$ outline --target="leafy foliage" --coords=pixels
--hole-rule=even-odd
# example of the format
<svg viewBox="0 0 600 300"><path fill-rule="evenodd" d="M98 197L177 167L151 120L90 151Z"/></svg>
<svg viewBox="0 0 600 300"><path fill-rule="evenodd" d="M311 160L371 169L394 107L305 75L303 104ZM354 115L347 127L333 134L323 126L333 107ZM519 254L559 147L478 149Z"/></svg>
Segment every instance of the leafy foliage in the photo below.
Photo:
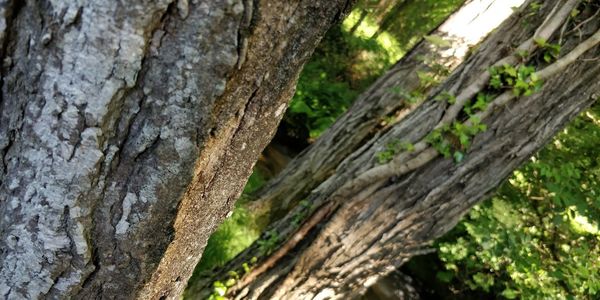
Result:
<svg viewBox="0 0 600 300"><path fill-rule="evenodd" d="M296 91L284 120L290 128L294 128L296 135L302 135L302 132L308 132L309 138L314 138L319 135L334 122L336 118L346 110L361 91L381 73L389 64L386 56L377 53L387 53L381 46L372 40L356 37L344 31L339 26L331 29L311 60L305 66L299 80ZM302 138L307 138L307 136L298 136ZM357 69L360 64L361 69Z"/></svg>
<svg viewBox="0 0 600 300"><path fill-rule="evenodd" d="M445 125L433 130L426 138L427 142L433 146L437 151L445 157L453 157L457 163L463 160L466 151L470 145L472 140L478 133L483 132L487 129L486 125L481 123L480 119L475 116L471 116L470 119L471 125L455 121L450 125Z"/></svg>
<svg viewBox="0 0 600 300"><path fill-rule="evenodd" d="M483 295L488 298L525 299L598 299L600 294L600 179L600 104L581 116L501 186L492 199L475 207L456 228L438 242L436 260L421 268L436 271L427 281L450 291L445 298L464 299L474 295ZM366 0L342 24L329 32L301 74L296 93L284 118L291 135L304 139L315 139L344 112L361 92L406 51L464 1L407 1L393 18L379 18L371 15L361 18L360 10L370 10ZM469 125L458 121L434 131L427 139L441 154L461 162L474 136L487 129L473 114L485 109L495 96L504 91L511 91L517 96L527 96L538 90L543 83L535 77L535 69L525 63L532 60L531 53L519 53L522 59L520 66L505 65L490 69L491 77L487 90L470 100L462 111L461 121L469 120ZM211 237L196 272L222 265L260 236L254 215L246 210L243 199L236 204L235 212ZM561 47L543 40L535 40L540 50L533 59L538 63L550 63L560 56ZM412 150L412 144L398 140L385 145L376 158L379 163L386 163L400 152ZM281 240L275 231L263 234L259 244L264 255L270 253ZM233 272L228 279L214 284L213 299L222 299L226 291L240 277ZM419 102L424 96L421 90L407 91L395 89L409 104ZM438 73L417 73L423 86L435 85L439 79ZM250 178L245 195L251 194L264 180L257 173ZM521 12L529 16L535 15L543 4L535 0ZM456 103L455 95L442 91L435 100ZM305 209L294 216L292 223L298 227L307 216ZM425 39L443 48L445 40L429 34ZM256 260L243 264L237 272L249 272ZM576 17L580 12L573 10L571 17Z"/></svg>
<svg viewBox="0 0 600 300"><path fill-rule="evenodd" d="M506 88L510 88L516 96L528 96L539 90L541 87L542 83L537 76L535 72L535 68L532 66L520 65L516 67L507 64L497 67L492 67L489 71L491 76L489 84L491 88L498 90Z"/></svg>
<svg viewBox="0 0 600 300"><path fill-rule="evenodd" d="M451 284L455 291L481 290L508 299L596 299L600 293L600 233L598 226L600 218L600 105L597 104L593 109L583 114L541 151L522 167L502 186L491 200L475 207L456 228L438 243L439 257L445 267L437 273L437 280Z"/></svg>
<svg viewBox="0 0 600 300"><path fill-rule="evenodd" d="M442 1L427 0L412 6L412 10L401 19L397 30L384 32L374 39L366 33L365 28L378 29L377 23L369 16L356 25L359 8L347 18L342 25L332 28L324 38L309 62L305 66L299 80L295 94L283 121L288 129L287 135L302 139L315 138L333 123L335 119L347 109L358 95L380 75L420 38L432 29L463 2L462 0ZM262 185L265 179L255 171L248 181L243 198L237 201L233 215L224 221L210 238L199 263L190 282L194 282L196 276L203 272L224 264L259 237L261 225L256 215L244 208L248 197ZM227 287L226 282L215 282L213 299L222 299ZM268 235L268 238L262 241L265 252L269 252L277 241L277 235ZM295 226L299 225L306 216L300 212L294 219ZM429 7L427 14L413 12L424 7ZM402 22L411 22L410 27L402 26ZM350 32L354 24L359 29L354 32Z"/></svg>
<svg viewBox="0 0 600 300"><path fill-rule="evenodd" d="M545 50L543 53L543 58L546 63L550 63L551 62L559 57L561 49L561 46L557 44L553 44L549 43L544 39L540 38L538 38L534 40L537 45L541 48Z"/></svg>
<svg viewBox="0 0 600 300"><path fill-rule="evenodd" d="M384 150L377 153L377 161L381 164L387 163L397 154L401 152L408 151L414 151L414 145L408 142L404 142L399 140L394 140L387 144Z"/></svg>
<svg viewBox="0 0 600 300"><path fill-rule="evenodd" d="M365 18L360 18L361 10L371 11L372 1L365 0L360 2L357 7L346 19L341 26L334 27L327 34L309 62L305 66L300 76L295 94L283 121L288 129L286 134L301 139L313 139L317 137L335 121L337 117L346 111L359 94L396 61L464 2L464 0L445 0L407 1L395 10L388 11L389 18L367 14ZM417 91L406 92L407 101L417 101L423 96ZM433 80L431 74L418 74L422 81ZM427 36L428 39L443 43L439 37Z"/></svg>

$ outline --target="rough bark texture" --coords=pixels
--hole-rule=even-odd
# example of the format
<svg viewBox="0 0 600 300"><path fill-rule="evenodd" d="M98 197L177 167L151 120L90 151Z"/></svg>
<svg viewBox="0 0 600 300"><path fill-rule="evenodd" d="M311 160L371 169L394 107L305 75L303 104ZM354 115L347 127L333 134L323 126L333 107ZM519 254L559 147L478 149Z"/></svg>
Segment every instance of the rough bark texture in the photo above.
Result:
<svg viewBox="0 0 600 300"><path fill-rule="evenodd" d="M408 258L425 250L429 243L450 229L470 207L486 197L501 181L545 143L572 118L598 99L600 68L596 58L600 55L600 20L593 17L573 31L576 23L567 17L577 1L546 0L538 13L530 14L526 5L479 46L478 50L417 108L399 122L371 139L345 158L337 167L334 172L307 196L308 204L298 206L283 219L273 225L262 240L278 235L280 248L265 256L264 246L257 242L222 270L233 270L254 256L259 258L257 266L228 291L231 297L256 299L347 299L357 297L379 278L404 263ZM555 32L548 40L554 43L562 39L564 59L548 66L540 57L543 50L536 51L525 63L535 65L541 75L556 67L560 72L546 78L542 89L532 95L490 105L483 120L488 129L475 137L461 162L441 156L426 143L418 143L447 118L464 120L464 115L451 116L456 105L432 100L444 90L456 95L478 91L485 87L488 67L506 57L519 64L518 56L513 56L516 45L534 46L529 38ZM414 153L405 152L397 157L406 159L380 165L375 156L397 140L426 145ZM580 18L592 16L600 7L600 2L585 2L579 9L584 13ZM399 167L385 177L372 172L389 166ZM203 283L208 291L213 280L228 277L222 272L220 276L210 277ZM582 55L573 60L573 50L584 44L591 47L581 51ZM511 90L496 99L511 99ZM308 215L303 224L293 221L304 215ZM560 22L543 22L549 15ZM535 33L540 24L545 29ZM569 20L563 28L562 20Z"/></svg>
<svg viewBox="0 0 600 300"><path fill-rule="evenodd" d="M310 1L196 0L123 2L119 1L40 1L0 1L0 31L2 88L0 106L0 296L10 299L29 298L177 298L200 257L209 234L232 208L259 154L270 139L292 94L299 71L325 31L351 5L346 1Z"/></svg>
<svg viewBox="0 0 600 300"><path fill-rule="evenodd" d="M281 173L271 180L257 194L257 199L250 204L254 211L262 212L273 220L281 218L299 201L305 198L308 193L333 173L340 162L379 132L392 125L385 118L390 118L395 122L399 121L415 108L415 104L407 103L405 97L397 91L411 92L418 89L425 94L432 87L420 87L419 72L433 73L432 67L436 64L443 65L448 72L453 70L464 60L469 48L478 43L512 13L511 7L521 5L524 0L479 0L468 3L450 17L430 34L444 39L449 44L441 46L433 44L426 39L417 44L413 49L359 97L346 113L342 116L308 148L291 161Z"/></svg>

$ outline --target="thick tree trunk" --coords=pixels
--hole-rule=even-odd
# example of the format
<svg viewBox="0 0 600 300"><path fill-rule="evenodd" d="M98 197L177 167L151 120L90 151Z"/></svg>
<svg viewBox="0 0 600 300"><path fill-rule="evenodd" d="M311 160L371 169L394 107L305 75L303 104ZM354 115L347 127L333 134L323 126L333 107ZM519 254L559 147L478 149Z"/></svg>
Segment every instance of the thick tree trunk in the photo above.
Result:
<svg viewBox="0 0 600 300"><path fill-rule="evenodd" d="M257 199L250 204L253 211L269 216L273 221L281 218L299 201L305 198L311 191L332 174L340 162L374 136L390 127L394 123L402 119L416 107L416 103L406 101L406 95L413 91L425 94L432 89L433 85L422 86L419 79L419 74L431 74L439 81L462 63L468 53L469 48L481 42L484 37L512 14L512 7L521 5L525 0L478 0L467 3L430 34L430 38L422 40L404 57L362 94L358 98L348 111L343 115L308 148L291 161L284 170L271 180L256 195ZM443 44L433 44L437 40L443 40Z"/></svg>
<svg viewBox="0 0 600 300"><path fill-rule="evenodd" d="M313 299L346 299L356 297L380 277L404 263L408 258L424 251L433 240L449 230L469 208L487 196L514 169L536 151L570 120L598 98L600 69L597 58L600 54L600 19L594 16L600 6L599 1L581 1L576 18L570 16L580 1L550 0L537 10L527 4L480 45L477 51L419 106L399 122L366 142L342 161L331 175L309 194L304 202L275 224L258 241L223 269L240 269L243 264L258 260L255 266L229 288L228 295L236 298ZM535 68L535 75L524 80L528 84L543 80L543 87L528 97L505 81L498 85L490 82L490 67L502 69L504 65L531 66ZM546 63L543 58L550 50L541 46L545 43L561 43L561 54L557 61ZM478 118L484 124L469 142L470 146L458 142L459 133L476 128ZM413 146L396 147L388 159L383 161L377 159L378 154L405 142ZM474 104L478 94L488 95L487 104L476 110ZM228 279L224 271L220 276L206 278L204 289L210 292L210 284L217 279ZM438 151L456 154L455 158L442 156Z"/></svg>
<svg viewBox="0 0 600 300"><path fill-rule="evenodd" d="M0 102L0 295L7 299L36 298L177 298L200 257L208 236L233 207L259 154L270 139L293 92L299 71L324 33L349 7L351 1L261 1L253 0L213 1L142 1L127 3L120 1L6 1L0 1L0 51L2 66L2 91Z"/></svg>

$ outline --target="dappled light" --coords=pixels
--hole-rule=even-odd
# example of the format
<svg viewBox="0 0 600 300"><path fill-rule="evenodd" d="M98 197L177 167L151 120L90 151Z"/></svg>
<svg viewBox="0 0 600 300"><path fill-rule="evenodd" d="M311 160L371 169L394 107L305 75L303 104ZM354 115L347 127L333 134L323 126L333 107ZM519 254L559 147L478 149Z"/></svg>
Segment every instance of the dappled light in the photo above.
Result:
<svg viewBox="0 0 600 300"><path fill-rule="evenodd" d="M443 267L433 264L429 266L438 270L436 276L460 294L469 290L496 291L506 298L527 298L531 299L552 298L585 298L596 293L600 287L600 234L597 227L600 217L600 139L600 126L595 121L600 111L600 105L596 104L592 109L583 113L540 152L531 158L527 164L515 171L491 200L475 207L458 226L438 243L439 259ZM413 262L408 268L417 268L417 262Z"/></svg>
<svg viewBox="0 0 600 300"><path fill-rule="evenodd" d="M348 32L354 36L368 41L379 29L378 25L367 15L364 19L360 20L360 12L357 10L353 10L347 18L346 18L342 24L342 29L346 32ZM406 52L406 47L400 44L393 35L387 32L383 32L375 38L376 43L385 51L387 58L387 62L391 64L397 61ZM375 53L375 55L381 55L381 53ZM353 32L350 31L355 28Z"/></svg>
<svg viewBox="0 0 600 300"><path fill-rule="evenodd" d="M600 256L598 223L600 210L599 187L600 164L597 141L600 125L597 104L592 110L586 111L541 151L530 158L527 164L515 171L489 200L474 207L454 229L435 243L436 254L428 254L428 259L415 258L401 270L417 280L417 285L431 283L429 287L422 287L424 294L431 294L440 299L468 299L473 297L516 298L533 299L591 295L598 291L600 268L598 260L584 267L580 264L587 255ZM372 2L361 2L345 19L339 27L331 29L302 73L294 96L279 133L312 143L335 122L336 118L349 109L356 98L365 88L423 39L439 53L428 63L451 66L449 62L467 56L478 47L481 40L504 20L514 13L529 14L539 8L537 1L527 7L518 8L525 0L512 0L507 2L469 1L432 34L432 30L462 3L458 1L405 1L386 10ZM205 272L233 257L230 250L241 251L240 244L250 245L250 240L236 237L250 229L259 231L267 224L244 222L249 228L231 227L244 219L251 220L260 214L258 208L250 203L256 214L244 207L247 200L243 200L232 217L226 221L210 240L207 250L219 246L222 252L207 252L196 272ZM411 149L412 145L398 141L376 156L380 163L386 163L403 149ZM445 78L438 74L417 71L422 84L435 85ZM369 277L364 286L377 286L377 277ZM407 98L424 97L402 91L394 92ZM383 286L379 286L377 292L369 291L368 295L381 295ZM226 237L221 234L232 230L239 232ZM257 187L252 178L249 187ZM251 192L246 198L252 200Z"/></svg>
<svg viewBox="0 0 600 300"><path fill-rule="evenodd" d="M303 300L524 299L589 300L600 298L600 0L276 0L146 1L140 6L109 0L79 1L33 1L1 0L0 5L0 287L0 299L96 299Z"/></svg>

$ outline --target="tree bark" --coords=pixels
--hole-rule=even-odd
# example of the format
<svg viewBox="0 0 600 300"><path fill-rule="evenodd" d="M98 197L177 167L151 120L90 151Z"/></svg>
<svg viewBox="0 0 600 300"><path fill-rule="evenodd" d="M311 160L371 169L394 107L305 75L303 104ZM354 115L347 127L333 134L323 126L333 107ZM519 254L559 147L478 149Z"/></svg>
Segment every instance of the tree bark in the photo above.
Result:
<svg viewBox="0 0 600 300"><path fill-rule="evenodd" d="M362 144L360 148L345 156L333 173L312 190L303 204L296 207L280 221L273 224L259 240L222 270L237 270L244 263L258 262L228 290L228 296L238 299L343 299L356 298L380 277L400 266L412 256L422 253L434 239L451 229L472 206L483 199L517 167L545 143L571 119L598 99L600 67L596 60L600 52L600 20L593 15L600 7L599 1L569 1L548 0L532 14L529 1L478 47L477 51L440 86L429 94L428 99L401 120ZM536 75L527 82L542 80L544 84L539 91L527 96L515 93L512 87L493 87L488 69L506 65L534 66ZM488 127L475 135L467 147L458 143L457 136L449 131L448 126L473 126L477 123L470 113L481 120ZM414 150L397 150L389 160L382 162L376 156L398 141L413 144ZM562 48L559 59L549 63L541 59L548 50L541 45L547 43L561 43ZM477 112L468 113L466 108L472 107L478 92L491 96L489 104ZM454 152L463 151L455 160L440 154L442 142ZM229 277L223 272L204 281L204 293L209 293L211 282ZM449 95L455 95L451 101L440 101L438 96ZM569 17L577 5L581 15ZM440 134L438 142L429 138L436 132ZM272 240L278 241L275 246L265 247ZM381 87L374 85L371 90L376 91Z"/></svg>
<svg viewBox="0 0 600 300"><path fill-rule="evenodd" d="M6 299L65 298L93 299L100 298L178 298L200 257L209 235L232 208L244 185L259 154L271 138L294 90L299 71L326 30L349 9L352 1L276 1L266 0L200 1L196 0L119 2L111 1L6 1L0 1L0 46L2 85L0 105L0 295Z"/></svg>
<svg viewBox="0 0 600 300"><path fill-rule="evenodd" d="M525 0L479 0L470 2L453 14L429 35L443 39L445 45L434 44L432 39L424 39L419 43L387 72L368 88L342 116L309 147L289 163L284 170L271 180L255 195L257 199L250 204L251 210L268 216L273 221L283 217L288 211L335 171L340 162L374 136L385 130L408 115L417 105L406 101L406 94L416 90L424 94L430 91L434 86L421 86L418 73L431 73L440 80L462 63L467 55L469 48L481 42L485 36L495 28L512 13L511 7L521 5ZM441 74L437 70L441 67L445 68Z"/></svg>

